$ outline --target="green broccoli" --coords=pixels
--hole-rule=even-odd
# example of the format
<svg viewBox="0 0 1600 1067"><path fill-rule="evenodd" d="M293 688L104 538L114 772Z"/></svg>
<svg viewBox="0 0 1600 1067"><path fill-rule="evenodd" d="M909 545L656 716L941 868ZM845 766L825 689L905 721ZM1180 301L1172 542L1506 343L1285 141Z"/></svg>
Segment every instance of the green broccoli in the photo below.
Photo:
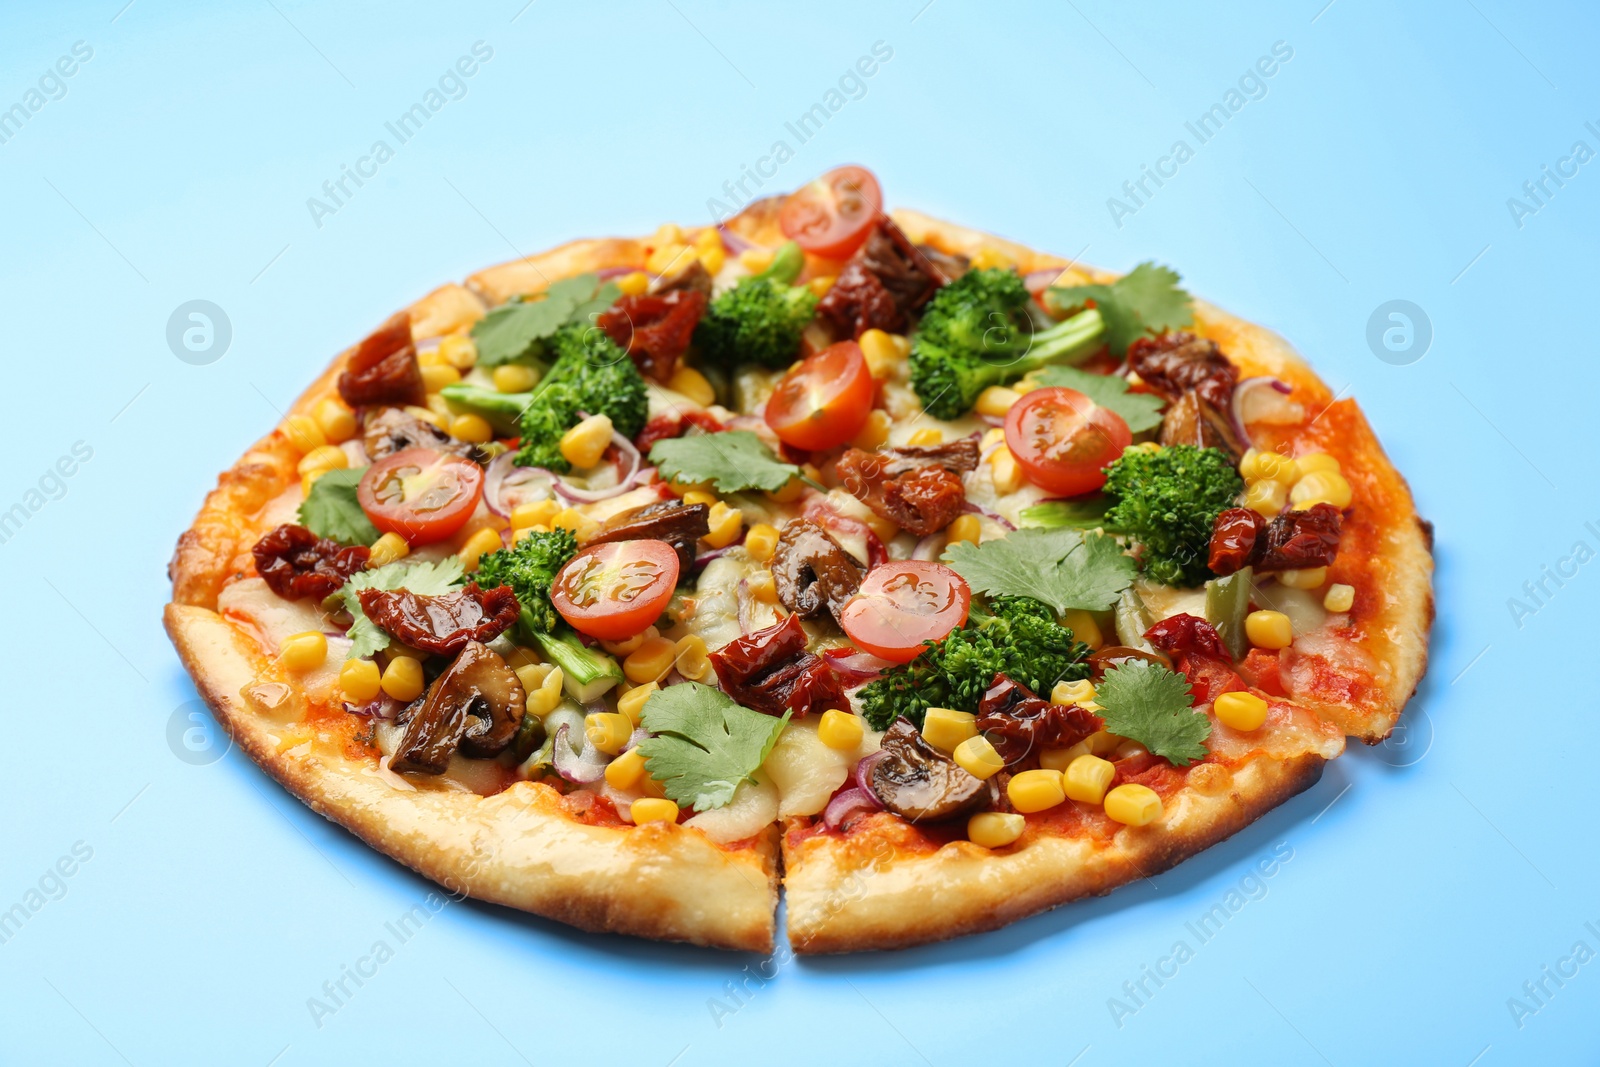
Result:
<svg viewBox="0 0 1600 1067"><path fill-rule="evenodd" d="M786 368L796 357L802 332L813 318L819 298L806 286L791 286L805 265L803 254L796 243L790 242L781 248L766 271L746 279L711 302L695 333L695 342L702 356L713 365L731 366L743 360L774 368Z"/></svg>
<svg viewBox="0 0 1600 1067"><path fill-rule="evenodd" d="M923 312L913 343L910 362L911 384L930 416L953 420L969 411L985 387L1009 383L1037 368L1052 363L1081 363L1104 345L1104 325L1099 311L1091 308L1042 330L1035 330L1029 308L1031 299L1022 279L1013 271L1002 269L975 269L939 291Z"/></svg>
<svg viewBox="0 0 1600 1067"><path fill-rule="evenodd" d="M1208 567L1209 545L1216 516L1234 503L1244 485L1229 456L1222 450L1185 445L1175 445L1153 450L1131 449L1107 468L1104 491L1114 504L1105 514L1105 527L1125 534L1144 547L1140 557L1146 576L1151 580L1170 586L1195 587L1212 575Z"/></svg>
<svg viewBox="0 0 1600 1067"><path fill-rule="evenodd" d="M560 439L579 419L579 413L609 415L617 431L630 439L643 428L649 411L645 382L628 355L600 330L583 324L570 324L559 329L550 342L557 358L532 393L519 418L522 446L516 461L519 465L542 467L561 473L570 471L570 464L560 452Z"/></svg>
<svg viewBox="0 0 1600 1067"><path fill-rule="evenodd" d="M998 672L1046 697L1057 682L1089 678L1088 646L1075 640L1072 629L1059 625L1049 606L1027 597L993 597L986 612L974 609L967 624L927 647L919 657L906 664L890 668L859 691L862 714L874 729L885 729L901 715L920 727L927 707L934 706L973 711Z"/></svg>

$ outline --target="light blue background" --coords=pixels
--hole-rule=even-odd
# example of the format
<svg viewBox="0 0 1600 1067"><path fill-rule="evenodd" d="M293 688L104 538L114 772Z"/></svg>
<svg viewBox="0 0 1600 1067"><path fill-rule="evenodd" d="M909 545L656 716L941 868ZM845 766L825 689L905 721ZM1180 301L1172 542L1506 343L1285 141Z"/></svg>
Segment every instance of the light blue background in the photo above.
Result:
<svg viewBox="0 0 1600 1067"><path fill-rule="evenodd" d="M6 321L3 510L79 440L94 454L1 550L7 748L0 910L19 900L78 841L94 854L0 951L0 1061L98 1064L411 1062L830 1063L1518 1063L1594 1060L1600 962L1590 963L1518 1027L1506 1003L1596 927L1594 636L1600 565L1589 562L1519 625L1506 603L1582 541L1600 550L1593 439L1600 162L1587 165L1519 228L1506 202L1579 139L1600 150L1593 9L1472 0L1398 9L1372 0L1206 5L811 4L762 10L704 0L578 6L547 0L339 8L287 0L7 5L0 27L0 106L10 106L79 39L94 55L0 151L0 304ZM207 489L336 351L439 282L571 238L704 221L707 199L751 165L877 40L894 55L767 186L778 191L845 160L873 166L890 199L1115 269L1151 256L1180 267L1195 292L1289 336L1335 388L1357 396L1438 532L1438 606L1430 670L1394 742L1335 762L1318 785L1223 845L1154 880L981 937L900 953L787 963L719 1021L709 1006L754 958L591 935L474 902L447 906L319 1029L306 1005L431 887L301 806L236 752L203 766L177 759L168 726L196 696L159 627L168 554ZM479 39L494 58L342 208L315 226L305 204ZM1105 201L1158 157L1277 40L1294 58L1135 214L1115 226ZM218 363L186 365L164 341L171 311L197 297L225 308L234 340ZM1420 362L1393 366L1367 347L1368 316L1397 297L1425 308L1434 341ZM1294 855L1206 945L1185 930L1281 843ZM1181 938L1196 955L1118 1028L1106 1003Z"/></svg>

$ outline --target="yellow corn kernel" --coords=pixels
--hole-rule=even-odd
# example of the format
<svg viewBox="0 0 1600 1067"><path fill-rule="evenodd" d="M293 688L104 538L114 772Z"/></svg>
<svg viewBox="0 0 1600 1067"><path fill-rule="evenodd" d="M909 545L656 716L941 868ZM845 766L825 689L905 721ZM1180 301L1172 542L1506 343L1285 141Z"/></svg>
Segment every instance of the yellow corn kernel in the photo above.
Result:
<svg viewBox="0 0 1600 1067"><path fill-rule="evenodd" d="M1324 566L1313 568L1284 570L1275 574L1279 583L1290 588L1309 590L1318 589L1325 583L1328 569Z"/></svg>
<svg viewBox="0 0 1600 1067"><path fill-rule="evenodd" d="M595 414L584 419L570 429L562 436L559 447L562 455L574 468L587 469L596 465L612 441L613 425L611 418L604 414Z"/></svg>
<svg viewBox="0 0 1600 1067"><path fill-rule="evenodd" d="M741 264L745 269L754 274L764 271L770 266L774 257L774 251L760 248L752 248L740 253L738 257Z"/></svg>
<svg viewBox="0 0 1600 1067"><path fill-rule="evenodd" d="M1268 610L1260 610L1249 613L1245 619L1246 634L1252 645L1269 650L1281 649L1291 645L1293 638L1292 627L1288 616L1280 612Z"/></svg>
<svg viewBox="0 0 1600 1067"><path fill-rule="evenodd" d="M973 776L982 780L990 778L1004 767L1004 761L989 740L981 735L976 735L963 741L955 747L951 755L955 762Z"/></svg>
<svg viewBox="0 0 1600 1067"><path fill-rule="evenodd" d="M857 341L870 372L875 379L889 378L903 359L888 333L880 329L873 328L864 331Z"/></svg>
<svg viewBox="0 0 1600 1067"><path fill-rule="evenodd" d="M1329 587L1322 604L1327 611L1338 613L1348 612L1352 609L1355 591L1352 585L1337 583Z"/></svg>
<svg viewBox="0 0 1600 1067"><path fill-rule="evenodd" d="M686 245L674 242L661 245L652 251L646 261L646 269L658 276L665 276L676 273L688 265L694 259L694 252Z"/></svg>
<svg viewBox="0 0 1600 1067"><path fill-rule="evenodd" d="M642 271L634 271L614 279L622 295L636 296L644 294L648 289L650 281L649 275Z"/></svg>
<svg viewBox="0 0 1600 1067"><path fill-rule="evenodd" d="M923 737L928 743L945 752L950 752L962 742L978 734L974 714L945 708L929 707L926 712L922 732Z"/></svg>
<svg viewBox="0 0 1600 1067"><path fill-rule="evenodd" d="M537 687L532 687L525 680L526 706L527 713L542 717L553 711L563 698L564 674L561 668L551 665L540 665L533 668L523 668L517 672L520 680L524 671L528 672L530 682L535 671L541 672Z"/></svg>
<svg viewBox="0 0 1600 1067"><path fill-rule="evenodd" d="M836 276L829 275L815 277L805 284L809 287L813 294L820 298L826 295L837 280Z"/></svg>
<svg viewBox="0 0 1600 1067"><path fill-rule="evenodd" d="M637 747L626 751L607 765L604 773L607 783L614 788L625 791L629 791L639 784L640 779L645 776L645 760Z"/></svg>
<svg viewBox="0 0 1600 1067"><path fill-rule="evenodd" d="M1026 825L1025 817L1017 813L985 812L970 817L968 824L968 837L971 842L986 848L994 849L1004 847L1013 843L1020 837Z"/></svg>
<svg viewBox="0 0 1600 1067"><path fill-rule="evenodd" d="M409 544L398 534L391 532L382 535L370 548L368 567L374 569L396 561L408 555L410 551Z"/></svg>
<svg viewBox="0 0 1600 1067"><path fill-rule="evenodd" d="M751 525L744 543L745 550L753 561L764 563L772 559L780 532L776 527L766 523L756 523Z"/></svg>
<svg viewBox="0 0 1600 1067"><path fill-rule="evenodd" d="M1106 794L1104 801L1104 809L1107 816L1117 822L1136 827L1147 825L1162 814L1162 803L1159 795L1147 786L1133 783L1125 783L1116 787Z"/></svg>
<svg viewBox="0 0 1600 1067"><path fill-rule="evenodd" d="M623 671L628 680L637 685L659 680L670 670L676 657L676 648L672 641L658 636L642 642L638 649L626 656L623 662Z"/></svg>
<svg viewBox="0 0 1600 1067"><path fill-rule="evenodd" d="M680 639L674 646L675 650L674 665L680 675L691 681L704 681L712 672L712 666L707 655L707 647L703 638L693 633Z"/></svg>
<svg viewBox="0 0 1600 1067"><path fill-rule="evenodd" d="M598 712L587 715L585 719L585 730L588 740L599 750L609 755L614 755L620 752L632 734L634 727L628 716L619 713L605 712Z"/></svg>
<svg viewBox="0 0 1600 1067"><path fill-rule="evenodd" d="M737 539L743 525L742 510L730 507L720 501L712 505L708 517L709 531L702 539L713 549L727 547Z"/></svg>
<svg viewBox="0 0 1600 1067"><path fill-rule="evenodd" d="M1094 804L1101 804L1116 774L1116 768L1112 762L1091 754L1083 754L1073 759L1063 774L1064 791L1068 799Z"/></svg>
<svg viewBox="0 0 1600 1067"><path fill-rule="evenodd" d="M989 386L980 393L975 404L975 409L978 414L994 417L1004 417L1014 403L1021 398L1021 394L1015 390L1002 386Z"/></svg>
<svg viewBox="0 0 1600 1067"><path fill-rule="evenodd" d="M448 365L436 348L419 351L416 356L419 367L438 366Z"/></svg>
<svg viewBox="0 0 1600 1067"><path fill-rule="evenodd" d="M1301 473L1294 459L1275 452L1259 452L1255 462L1256 479L1273 480L1288 485L1293 485Z"/></svg>
<svg viewBox="0 0 1600 1067"><path fill-rule="evenodd" d="M281 643L279 650L279 661L286 669L297 672L308 670L322 665L327 656L327 639L320 631L308 631L291 635Z"/></svg>
<svg viewBox="0 0 1600 1067"><path fill-rule="evenodd" d="M659 636L659 630L653 625L648 627L643 631L628 638L618 641L608 641L604 640L600 642L605 651L616 657L624 657L636 650L647 640Z"/></svg>
<svg viewBox="0 0 1600 1067"><path fill-rule="evenodd" d="M980 451L986 451L1003 442L1005 437L1003 428L996 427L986 430L980 440Z"/></svg>
<svg viewBox="0 0 1600 1067"><path fill-rule="evenodd" d="M313 416L328 443L340 443L353 437L356 433L357 427L353 412L339 400L331 396L319 402L313 409Z"/></svg>
<svg viewBox="0 0 1600 1067"><path fill-rule="evenodd" d="M864 728L861 718L847 711L838 709L831 709L824 712L818 724L818 737L827 747L840 751L853 751L858 748L864 736Z"/></svg>
<svg viewBox="0 0 1600 1067"><path fill-rule="evenodd" d="M660 689L657 682L651 681L641 685L635 686L617 698L617 707L619 712L628 717L630 721L636 725L640 723L644 706L652 695Z"/></svg>
<svg viewBox="0 0 1600 1067"><path fill-rule="evenodd" d="M1296 458L1297 467L1301 476L1311 473L1321 471L1336 473L1342 473L1341 465L1336 458L1328 454L1319 452L1307 454Z"/></svg>
<svg viewBox="0 0 1600 1067"><path fill-rule="evenodd" d="M980 543L981 527L978 517L972 514L964 514L951 521L946 530L948 543L967 542L974 544Z"/></svg>
<svg viewBox="0 0 1600 1067"><path fill-rule="evenodd" d="M447 430L447 423L445 417L429 408L413 405L407 405L404 409L407 414L426 422L441 430Z"/></svg>
<svg viewBox="0 0 1600 1067"><path fill-rule="evenodd" d="M1247 449L1241 458L1238 467L1238 472L1247 482L1255 480L1260 477L1257 464L1261 454L1256 448L1252 447Z"/></svg>
<svg viewBox="0 0 1600 1067"><path fill-rule="evenodd" d="M714 276L721 271L725 263L726 253L720 243L714 246L699 248L698 257L701 264L707 272Z"/></svg>
<svg viewBox="0 0 1600 1067"><path fill-rule="evenodd" d="M699 489L695 489L684 493L681 498L683 503L687 505L703 504L709 506L718 503L718 498L711 492Z"/></svg>
<svg viewBox="0 0 1600 1067"><path fill-rule="evenodd" d="M436 392L448 385L458 383L461 379L461 374L456 368L446 363L440 363L421 366L421 373L425 391L431 393Z"/></svg>
<svg viewBox="0 0 1600 1067"><path fill-rule="evenodd" d="M342 448L334 445L324 445L313 449L305 454L298 463L297 470L302 475L324 473L329 470L346 468L349 464L348 457Z"/></svg>
<svg viewBox="0 0 1600 1067"><path fill-rule="evenodd" d="M524 646L515 646L503 657L511 668L515 671L524 667L540 665L544 662L541 656L535 649Z"/></svg>
<svg viewBox="0 0 1600 1067"><path fill-rule="evenodd" d="M600 523L570 506L559 511L552 518L550 524L552 528L571 529L580 545L585 543L599 531Z"/></svg>
<svg viewBox="0 0 1600 1067"><path fill-rule="evenodd" d="M800 498L807 488L806 484L798 478L792 478L781 489L765 493L769 500L778 503L791 503Z"/></svg>
<svg viewBox="0 0 1600 1067"><path fill-rule="evenodd" d="M889 338L900 358L903 360L909 357L911 350L911 343L908 336L901 334L888 334Z"/></svg>
<svg viewBox="0 0 1600 1067"><path fill-rule="evenodd" d="M703 251L709 248L724 248L721 234L715 226L708 226L700 229L695 235L692 242L697 249Z"/></svg>
<svg viewBox="0 0 1600 1067"><path fill-rule="evenodd" d="M512 533L512 543L515 544L527 537L536 533L543 533L550 532L551 528L548 524L536 524L528 527L513 528Z"/></svg>
<svg viewBox="0 0 1600 1067"><path fill-rule="evenodd" d="M673 244L681 244L685 242L685 238L681 228L675 223L668 222L661 225L652 238L652 245L659 246Z"/></svg>
<svg viewBox="0 0 1600 1067"><path fill-rule="evenodd" d="M1063 803L1066 798L1062 772L1040 768L1021 772L1013 776L1007 784L1007 795L1012 805L1017 811L1025 814L1043 811Z"/></svg>
<svg viewBox="0 0 1600 1067"><path fill-rule="evenodd" d="M508 664L512 668L524 690L525 695L530 695L538 690L553 668L550 664L539 662L536 655L529 658L522 658L520 662L513 662L513 657L509 656L505 657ZM531 652L531 650L518 649L519 652Z"/></svg>
<svg viewBox="0 0 1600 1067"><path fill-rule="evenodd" d="M1076 639L1086 644L1092 649L1099 649L1104 643L1104 636L1098 623L1090 612L1074 609L1066 612L1062 619L1063 624L1072 630Z"/></svg>
<svg viewBox="0 0 1600 1067"><path fill-rule="evenodd" d="M346 661L340 669L339 677L341 689L346 700L354 704L365 704L376 698L380 690L381 672L375 662L365 659L352 659Z"/></svg>
<svg viewBox="0 0 1600 1067"><path fill-rule="evenodd" d="M427 407L442 420L440 424L448 433L450 424L456 417L456 413L441 393L429 393L426 398Z"/></svg>
<svg viewBox="0 0 1600 1067"><path fill-rule="evenodd" d="M494 438L493 428L488 421L478 414L467 413L453 417L448 431L452 436L469 443L482 444L489 442Z"/></svg>
<svg viewBox="0 0 1600 1067"><path fill-rule="evenodd" d="M530 390L537 383L538 375L531 367L517 364L504 364L495 368L492 373L492 379L495 389L502 393L518 393Z"/></svg>
<svg viewBox="0 0 1600 1067"><path fill-rule="evenodd" d="M1288 491L1282 482L1266 479L1251 482L1247 485L1244 497L1244 506L1269 519L1276 517L1283 509L1288 500Z"/></svg>
<svg viewBox="0 0 1600 1067"><path fill-rule="evenodd" d="M1041 749L1039 753L1040 766L1046 769L1064 772L1075 758L1086 753L1086 746L1081 742L1069 748L1049 748Z"/></svg>
<svg viewBox="0 0 1600 1067"><path fill-rule="evenodd" d="M475 365L477 357L475 342L467 334L453 333L442 338L438 347L438 352L447 364L463 372L469 370Z"/></svg>
<svg viewBox="0 0 1600 1067"><path fill-rule="evenodd" d="M679 366L667 381L667 388L702 406L709 406L716 400L715 391L709 380L698 370L692 367Z"/></svg>
<svg viewBox="0 0 1600 1067"><path fill-rule="evenodd" d="M1092 682L1085 680L1057 682L1052 689L1050 696L1050 703L1060 705L1076 705L1090 711L1097 711L1101 709L1096 700L1096 690Z"/></svg>
<svg viewBox="0 0 1600 1067"><path fill-rule="evenodd" d="M984 247L977 250L973 255L970 262L971 269L1010 269L1015 266L1015 262L1011 257L996 249L989 247Z"/></svg>
<svg viewBox="0 0 1600 1067"><path fill-rule="evenodd" d="M1290 491L1289 498L1291 505L1297 510L1305 510L1321 502L1327 502L1339 508L1349 507L1353 495L1351 487L1343 475L1337 472L1323 470L1312 472L1299 479Z"/></svg>
<svg viewBox="0 0 1600 1067"><path fill-rule="evenodd" d="M282 424L281 429L295 448L303 455L311 454L317 449L327 444L326 436L320 425L313 417L303 414L295 414L287 417Z"/></svg>
<svg viewBox="0 0 1600 1067"><path fill-rule="evenodd" d="M424 687L424 676L420 662L415 658L397 655L391 658L381 677L380 686L385 693L397 701L410 702L422 694Z"/></svg>
<svg viewBox="0 0 1600 1067"><path fill-rule="evenodd" d="M746 579L747 589L751 596L762 602L770 604L777 604L778 598L774 575L770 569L764 568L750 573Z"/></svg>
<svg viewBox="0 0 1600 1067"><path fill-rule="evenodd" d="M539 525L547 525L562 508L555 500L548 498L516 505L511 512L510 521L513 528L518 529Z"/></svg>
<svg viewBox="0 0 1600 1067"><path fill-rule="evenodd" d="M879 540L886 544L894 539L900 531L899 526L891 520L882 517L874 513L870 513L862 520Z"/></svg>
<svg viewBox="0 0 1600 1067"><path fill-rule="evenodd" d="M861 428L850 443L854 447L869 451L876 449L886 442L891 424L891 420L886 411L875 408L868 415Z"/></svg>
<svg viewBox="0 0 1600 1067"><path fill-rule="evenodd" d="M1230 728L1243 732L1255 731L1265 723L1269 707L1265 700L1248 692L1236 691L1221 694L1214 700L1213 707L1218 719Z"/></svg>
<svg viewBox="0 0 1600 1067"><path fill-rule="evenodd" d="M1002 445L991 454L990 459L992 477L995 490L1000 496L1018 491L1025 483L1026 479L1022 469L1008 447Z"/></svg>
<svg viewBox="0 0 1600 1067"><path fill-rule="evenodd" d="M940 430L930 427L923 427L910 434L906 443L912 446L927 446L939 444L943 441L943 435Z"/></svg>
<svg viewBox="0 0 1600 1067"><path fill-rule="evenodd" d="M664 798L645 797L634 801L630 808L630 815L635 824L658 822L675 823L679 814L679 806L672 801Z"/></svg>
<svg viewBox="0 0 1600 1067"><path fill-rule="evenodd" d="M469 537L457 553L467 571L474 571L478 568L482 554L499 550L504 547L500 534L493 529L482 528Z"/></svg>

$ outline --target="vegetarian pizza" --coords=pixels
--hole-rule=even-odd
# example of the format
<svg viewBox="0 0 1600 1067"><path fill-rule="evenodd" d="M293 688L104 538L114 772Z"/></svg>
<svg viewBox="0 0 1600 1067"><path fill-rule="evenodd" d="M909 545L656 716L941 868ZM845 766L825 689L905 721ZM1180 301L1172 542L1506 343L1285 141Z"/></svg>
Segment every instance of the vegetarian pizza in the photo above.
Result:
<svg viewBox="0 0 1600 1067"><path fill-rule="evenodd" d="M1313 783L1350 738L1386 738L1424 670L1431 615L1431 532L1354 401L1335 398L1282 339L1189 296L1172 270L1146 263L1119 277L905 210L887 214L873 174L847 166L712 228L663 226L650 237L580 240L434 290L339 356L278 425L223 474L174 554L166 626L200 692L243 750L301 799L377 848L455 890L584 928L737 949L770 950L781 881L795 952L892 948L976 932L1161 871L1230 835Z"/></svg>

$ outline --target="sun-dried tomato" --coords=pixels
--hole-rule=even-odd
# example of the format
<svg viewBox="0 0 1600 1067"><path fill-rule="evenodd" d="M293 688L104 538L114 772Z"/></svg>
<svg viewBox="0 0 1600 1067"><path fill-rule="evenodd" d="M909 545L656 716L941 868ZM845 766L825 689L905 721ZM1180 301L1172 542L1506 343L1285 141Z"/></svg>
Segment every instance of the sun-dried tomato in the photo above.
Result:
<svg viewBox="0 0 1600 1067"><path fill-rule="evenodd" d="M1233 508L1223 511L1216 520L1210 544L1209 567L1218 574L1230 574L1249 564L1262 573L1294 569L1307 569L1330 565L1336 559L1342 524L1342 512L1333 504L1319 503L1308 509L1284 511L1267 523L1251 509Z"/></svg>
<svg viewBox="0 0 1600 1067"><path fill-rule="evenodd" d="M1273 695L1281 696L1286 695L1280 672L1280 655L1278 651L1256 648L1252 648L1239 666L1239 673L1252 687Z"/></svg>
<svg viewBox="0 0 1600 1067"><path fill-rule="evenodd" d="M818 312L843 332L857 338L870 327L901 333L909 323L909 314L925 304L943 281L935 267L889 218L884 217L853 256L818 306Z"/></svg>
<svg viewBox="0 0 1600 1067"><path fill-rule="evenodd" d="M1208 567L1218 575L1229 575L1249 564L1255 555L1257 543L1266 526L1266 520L1253 509L1237 507L1223 510L1215 520L1210 543Z"/></svg>
<svg viewBox="0 0 1600 1067"><path fill-rule="evenodd" d="M861 263L852 262L845 267L819 305L818 311L840 330L857 338L868 329L879 329L888 332L900 332L907 326L907 318L881 280Z"/></svg>
<svg viewBox="0 0 1600 1067"><path fill-rule="evenodd" d="M394 315L358 345L336 382L341 396L351 407L386 404L423 404L426 398L424 384L412 341L409 311Z"/></svg>
<svg viewBox="0 0 1600 1067"><path fill-rule="evenodd" d="M1186 332L1176 332L1154 337L1143 337L1133 342L1128 348L1128 363L1147 387L1170 402L1176 402L1184 393L1192 390L1224 416L1232 418L1232 395L1237 382L1237 371L1214 342Z"/></svg>
<svg viewBox="0 0 1600 1067"><path fill-rule="evenodd" d="M367 546L344 546L332 540L319 538L304 526L284 523L264 535L251 549L257 571L274 593L287 599L312 598L320 600L335 592L353 575L366 567L371 551Z"/></svg>
<svg viewBox="0 0 1600 1067"><path fill-rule="evenodd" d="M1227 661L1231 658L1212 624L1194 615L1185 613L1172 616L1153 625L1145 633L1145 638L1158 649L1174 654L1198 654Z"/></svg>
<svg viewBox="0 0 1600 1067"><path fill-rule="evenodd" d="M964 485L959 477L941 467L930 466L901 476L885 485L884 509L889 519L914 536L922 537L942 529L960 514L966 501Z"/></svg>
<svg viewBox="0 0 1600 1067"><path fill-rule="evenodd" d="M509 628L518 618L520 607L513 589L504 585L488 590L480 589L476 583L470 583L465 588L436 596L417 594L404 590L362 589L359 594L362 610L372 622L406 645L431 653L452 654L461 650L469 641L488 642Z"/></svg>
<svg viewBox="0 0 1600 1067"><path fill-rule="evenodd" d="M692 426L709 433L721 432L727 427L709 411L697 410L679 413L671 412L656 415L650 418L635 440L635 445L642 453L647 453L653 444L661 440L676 438L683 435Z"/></svg>
<svg viewBox="0 0 1600 1067"><path fill-rule="evenodd" d="M741 705L775 716L792 709L797 716L844 705L845 698L841 679L823 659L805 651L807 638L798 616L792 614L779 623L737 638L709 657L724 692Z"/></svg>
<svg viewBox="0 0 1600 1067"><path fill-rule="evenodd" d="M1071 747L1101 728L1100 717L1076 705L1057 705L1038 697L1026 687L999 673L980 701L975 727L989 740L1008 767L1014 767L1033 757L1042 749Z"/></svg>
<svg viewBox="0 0 1600 1067"><path fill-rule="evenodd" d="M708 297L698 289L679 289L658 294L624 295L610 308L598 316L597 323L616 343L627 351L642 372L663 382L671 376L680 358L688 348L694 330L706 307Z"/></svg>
<svg viewBox="0 0 1600 1067"><path fill-rule="evenodd" d="M938 446L893 448L872 452L850 448L837 461L836 468L843 486L872 510L918 538L940 530L960 514L967 497L959 474L975 469L978 459L977 443L970 439Z"/></svg>

